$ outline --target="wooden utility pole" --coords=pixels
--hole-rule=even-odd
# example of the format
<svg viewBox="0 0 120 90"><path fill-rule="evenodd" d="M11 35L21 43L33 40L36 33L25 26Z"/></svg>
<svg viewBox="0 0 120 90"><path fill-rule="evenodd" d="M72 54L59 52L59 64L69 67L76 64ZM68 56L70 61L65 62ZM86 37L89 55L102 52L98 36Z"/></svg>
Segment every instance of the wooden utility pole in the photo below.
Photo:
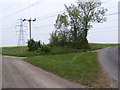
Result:
<svg viewBox="0 0 120 90"><path fill-rule="evenodd" d="M23 21L28 21L29 23L29 27L30 37L30 41L31 39L31 21L33 21L33 22L37 20L35 19L30 19L32 18L28 19L23 19Z"/></svg>

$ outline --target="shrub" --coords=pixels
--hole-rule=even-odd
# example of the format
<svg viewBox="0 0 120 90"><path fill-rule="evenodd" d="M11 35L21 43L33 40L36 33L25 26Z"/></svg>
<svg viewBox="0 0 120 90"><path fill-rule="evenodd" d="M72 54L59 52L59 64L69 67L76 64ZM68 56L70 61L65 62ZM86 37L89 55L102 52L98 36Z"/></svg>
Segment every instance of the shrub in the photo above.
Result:
<svg viewBox="0 0 120 90"><path fill-rule="evenodd" d="M33 40L34 39L30 39L28 42L28 51L34 51L38 49L39 48L41 48L41 42L39 40L38 42Z"/></svg>
<svg viewBox="0 0 120 90"><path fill-rule="evenodd" d="M50 52L51 48L49 45L42 45L41 50L41 52L47 53Z"/></svg>
<svg viewBox="0 0 120 90"><path fill-rule="evenodd" d="M37 53L40 55L44 55L49 54L49 53L51 50L51 46L49 45L42 45L40 49L39 47L37 50Z"/></svg>

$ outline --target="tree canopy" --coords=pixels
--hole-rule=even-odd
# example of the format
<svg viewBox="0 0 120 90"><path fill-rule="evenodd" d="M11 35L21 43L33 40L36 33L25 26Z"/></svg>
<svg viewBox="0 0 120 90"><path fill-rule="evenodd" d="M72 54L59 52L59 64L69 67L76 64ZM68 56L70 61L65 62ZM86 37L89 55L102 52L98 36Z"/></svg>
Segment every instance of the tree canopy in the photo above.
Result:
<svg viewBox="0 0 120 90"><path fill-rule="evenodd" d="M58 43L58 45L62 45L63 46L68 44L66 43L72 44L70 45L76 48L86 48L90 47L88 45L87 34L89 29L93 27L92 24L92 22L98 23L102 23L106 21L107 17L106 19L105 14L107 10L107 9L101 6L101 2L99 1L93 0L89 1L91 0L83 0L85 1L78 0L76 4L77 5L72 4L69 6L65 5L65 9L66 11L61 14L58 14L56 22L54 26L55 26L56 30L55 32L52 32L50 41L51 45L54 41L55 42L55 41L52 39L56 37L57 38L57 42L56 43Z"/></svg>

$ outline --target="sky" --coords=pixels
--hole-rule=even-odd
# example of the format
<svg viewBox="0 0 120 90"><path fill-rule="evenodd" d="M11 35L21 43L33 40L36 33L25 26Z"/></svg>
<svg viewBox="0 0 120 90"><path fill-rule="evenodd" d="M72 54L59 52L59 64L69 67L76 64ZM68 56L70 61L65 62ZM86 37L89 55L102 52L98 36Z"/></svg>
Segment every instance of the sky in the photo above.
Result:
<svg viewBox="0 0 120 90"><path fill-rule="evenodd" d="M36 22L32 22L32 38L37 41L40 40L45 43L49 43L50 33L55 30L54 26L57 15L65 11L64 3L65 4L69 6L71 3L75 4L76 2L76 0L0 0L0 47L3 46L17 46L18 44L20 34L19 30L20 30L19 24L20 26L20 19L27 19L31 18L32 19L36 18ZM106 12L107 22L101 23L91 23L93 24L93 28L89 30L88 35L87 37L89 42L96 43L118 43L118 1L120 0L102 0L102 6L108 9L107 14ZM28 22L23 22L24 26L23 30L24 30L23 34L25 43L23 44L28 44L26 43L29 38L29 35Z"/></svg>

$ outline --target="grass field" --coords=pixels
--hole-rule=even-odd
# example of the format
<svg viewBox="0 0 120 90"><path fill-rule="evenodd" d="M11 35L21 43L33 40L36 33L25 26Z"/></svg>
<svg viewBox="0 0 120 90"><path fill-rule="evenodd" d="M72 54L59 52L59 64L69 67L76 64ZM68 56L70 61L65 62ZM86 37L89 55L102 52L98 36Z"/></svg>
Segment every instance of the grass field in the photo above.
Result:
<svg viewBox="0 0 120 90"><path fill-rule="evenodd" d="M92 52L84 52L80 53L73 53L57 55L44 55L32 57L30 57L24 60L36 66L48 71L52 72L57 75L61 77L65 78L71 81L79 83L88 87L110 87L110 86L107 81L106 82L105 76L102 75L103 72L101 70L99 65L97 61L97 54ZM101 79L103 80L100 80Z"/></svg>
<svg viewBox="0 0 120 90"><path fill-rule="evenodd" d="M47 53L53 55L57 54L70 53L77 52L90 51L100 49L110 46L115 46L118 44L96 44L92 43L94 44L90 44L91 49L87 50L83 49L85 50L81 49L77 49L67 48L59 47L53 48L52 47L51 52ZM11 47L7 48L2 48L2 54L7 55L11 55L15 56L24 57L35 56L42 55L45 54L40 52L40 54L37 53L37 51L28 52L27 49L27 47Z"/></svg>
<svg viewBox="0 0 120 90"><path fill-rule="evenodd" d="M11 48L2 48L2 53L3 55L7 55L16 56L23 57L36 56L37 54L37 52L33 51L35 52L29 52L27 51L27 47L13 47Z"/></svg>
<svg viewBox="0 0 120 90"><path fill-rule="evenodd" d="M88 50L75 49L67 48L60 47L52 48L51 52L48 53L48 55L43 55L43 53L39 54L38 55L37 51L28 52L27 49L27 47L16 47L2 48L2 54L7 55L17 56L24 57L28 57L28 58L24 60L36 66L44 69L48 71L52 72L57 75L61 77L65 78L71 81L79 83L88 87L96 87L98 88L103 87L101 88L111 87L109 81L106 76L101 69L97 61L97 53L89 52L83 52L86 51L90 51L104 48L110 46L115 46L118 44L90 44L90 47L92 47Z"/></svg>

